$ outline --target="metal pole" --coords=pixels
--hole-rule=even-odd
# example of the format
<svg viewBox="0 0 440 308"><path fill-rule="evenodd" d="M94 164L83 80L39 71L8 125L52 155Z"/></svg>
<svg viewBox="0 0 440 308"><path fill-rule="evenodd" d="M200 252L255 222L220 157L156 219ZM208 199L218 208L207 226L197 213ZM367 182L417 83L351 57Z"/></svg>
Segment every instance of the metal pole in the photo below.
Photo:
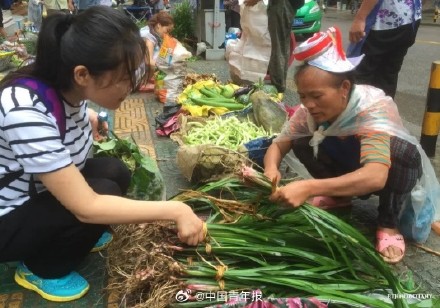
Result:
<svg viewBox="0 0 440 308"><path fill-rule="evenodd" d="M425 151L428 157L434 157L435 155L437 139L440 131L440 61L434 61L431 68L431 73L427 97L427 103L422 126L422 132L421 136L420 143L422 147Z"/></svg>
<svg viewBox="0 0 440 308"><path fill-rule="evenodd" d="M215 0L214 4L213 13L213 44L212 48L214 49L218 49L217 42L216 44L218 34L218 30L217 30L220 25L220 21L219 14L220 3L219 0Z"/></svg>

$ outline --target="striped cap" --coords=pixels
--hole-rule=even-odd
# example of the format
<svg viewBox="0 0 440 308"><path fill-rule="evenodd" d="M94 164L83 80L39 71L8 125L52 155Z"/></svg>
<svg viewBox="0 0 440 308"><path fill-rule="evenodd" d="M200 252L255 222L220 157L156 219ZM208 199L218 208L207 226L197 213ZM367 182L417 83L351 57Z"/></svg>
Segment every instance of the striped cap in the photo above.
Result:
<svg viewBox="0 0 440 308"><path fill-rule="evenodd" d="M296 47L293 53L295 59L302 62L306 62L310 65L314 66L326 71L338 73L347 72L355 69L362 59L364 55L352 58L347 58L343 49L340 29L336 27L331 27L325 32L320 32L316 33L310 38Z"/></svg>

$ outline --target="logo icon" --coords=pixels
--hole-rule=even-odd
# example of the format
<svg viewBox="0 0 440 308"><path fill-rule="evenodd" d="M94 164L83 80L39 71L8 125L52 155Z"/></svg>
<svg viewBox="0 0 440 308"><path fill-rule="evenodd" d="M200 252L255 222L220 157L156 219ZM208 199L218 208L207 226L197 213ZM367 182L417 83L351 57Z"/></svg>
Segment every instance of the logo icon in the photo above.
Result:
<svg viewBox="0 0 440 308"><path fill-rule="evenodd" d="M186 290L181 290L177 292L175 297L177 302L181 302L179 303L185 302L189 299L189 295L191 292L192 291L188 289Z"/></svg>

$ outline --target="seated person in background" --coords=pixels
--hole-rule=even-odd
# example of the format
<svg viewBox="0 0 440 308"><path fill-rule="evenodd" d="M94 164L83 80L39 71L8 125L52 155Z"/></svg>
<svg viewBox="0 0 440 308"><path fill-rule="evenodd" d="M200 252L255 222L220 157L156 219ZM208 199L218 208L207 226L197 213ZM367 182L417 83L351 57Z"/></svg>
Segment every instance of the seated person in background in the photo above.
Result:
<svg viewBox="0 0 440 308"><path fill-rule="evenodd" d="M150 64L150 76L148 76L149 83L141 87L141 91L152 91L154 88L154 81L150 80L153 74L156 66L156 62L159 52L161 46L163 41L164 36L172 31L174 27L174 21L172 16L168 12L164 11L161 11L152 16L152 18L148 21L148 25L140 30L141 37L144 39L147 49L149 57L146 62Z"/></svg>
<svg viewBox="0 0 440 308"><path fill-rule="evenodd" d="M416 139L404 128L395 102L381 90L372 86L354 84L354 69L363 57L347 59L343 50L339 29L331 28L326 32L317 33L294 50L295 60L304 61L297 69L294 77L301 105L269 148L264 158L265 174L279 183L281 177L279 166L283 158L291 149L314 178L292 182L279 188L270 198L274 201L295 207L307 202L325 208L350 205L352 197L368 198L373 193L379 196L377 239L376 248L386 262L396 263L402 260L405 252L405 243L402 233L414 240L425 241L430 231L431 223L436 219L432 213L439 214L440 191L439 184L429 160ZM423 232L403 232L406 225L401 223L401 212L411 199L411 194L419 179L428 195L421 205L411 204L417 219L421 213L430 213L423 227Z"/></svg>

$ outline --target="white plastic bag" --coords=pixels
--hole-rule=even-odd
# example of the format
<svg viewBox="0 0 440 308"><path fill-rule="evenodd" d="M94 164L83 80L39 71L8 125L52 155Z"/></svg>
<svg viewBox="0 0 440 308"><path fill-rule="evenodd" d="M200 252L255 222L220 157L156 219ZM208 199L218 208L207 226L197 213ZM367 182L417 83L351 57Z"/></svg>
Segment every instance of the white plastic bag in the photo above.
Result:
<svg viewBox="0 0 440 308"><path fill-rule="evenodd" d="M191 52L190 52L176 39L168 35L165 35L156 60L156 65L159 67L167 66L170 67L177 63L183 62L192 56Z"/></svg>
<svg viewBox="0 0 440 308"><path fill-rule="evenodd" d="M164 65L159 65L158 67L161 73L156 75L155 82L155 92L156 96L161 103L172 102L176 102L178 96L183 90L183 84L184 78L187 72L187 66L186 62L177 62L170 66Z"/></svg>
<svg viewBox="0 0 440 308"><path fill-rule="evenodd" d="M241 38L236 40L231 40L226 46L225 58L228 62L231 79L238 84L242 81L256 82L266 76L271 53L271 42L268 27L267 6L262 0L253 6L247 6L241 5L241 23L242 31Z"/></svg>
<svg viewBox="0 0 440 308"><path fill-rule="evenodd" d="M161 74L156 75L155 82L155 93L160 102L164 103L169 102L176 102L177 97L182 91L184 78L187 72L187 67L186 60L193 55L176 39L170 36L166 35L161 46L156 62L157 67L161 72Z"/></svg>
<svg viewBox="0 0 440 308"><path fill-rule="evenodd" d="M420 155L421 154L423 170L423 175L411 192L410 198L407 199L402 208L399 218L399 229L404 237L415 241L419 243L423 243L427 240L431 230L431 224L435 221L440 220L440 187L435 172L424 151L422 150L420 145L418 145Z"/></svg>

